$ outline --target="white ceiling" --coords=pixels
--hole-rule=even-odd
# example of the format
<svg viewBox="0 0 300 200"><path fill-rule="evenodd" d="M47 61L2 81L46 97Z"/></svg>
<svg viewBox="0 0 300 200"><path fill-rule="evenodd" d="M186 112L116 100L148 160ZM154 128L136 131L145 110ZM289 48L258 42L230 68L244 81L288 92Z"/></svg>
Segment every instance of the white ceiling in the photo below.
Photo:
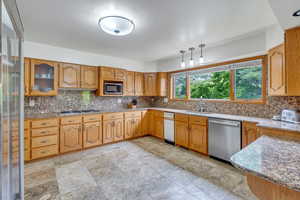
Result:
<svg viewBox="0 0 300 200"><path fill-rule="evenodd" d="M277 22L267 0L173 0L75 0L18 0L19 8L23 21L25 29L25 40L37 42L94 53L121 57L143 61L152 61L176 55L180 49L186 49L191 46L197 46L202 40L208 44L215 44L236 38L265 28ZM99 18L107 15L120 15L132 19L136 25L136 30L130 35L123 37L117 37L111 36L99 30L98 23Z"/></svg>

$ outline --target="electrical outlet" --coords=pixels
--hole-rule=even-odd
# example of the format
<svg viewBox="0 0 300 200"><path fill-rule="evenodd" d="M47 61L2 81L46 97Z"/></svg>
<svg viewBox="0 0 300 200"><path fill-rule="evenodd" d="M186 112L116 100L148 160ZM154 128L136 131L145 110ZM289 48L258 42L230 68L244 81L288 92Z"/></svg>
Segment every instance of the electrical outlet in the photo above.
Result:
<svg viewBox="0 0 300 200"><path fill-rule="evenodd" d="M29 104L30 107L34 107L35 106L35 102L34 99L30 99Z"/></svg>
<svg viewBox="0 0 300 200"><path fill-rule="evenodd" d="M164 98L163 101L163 103L168 103L168 98Z"/></svg>
<svg viewBox="0 0 300 200"><path fill-rule="evenodd" d="M122 99L118 98L117 103L121 104L122 103Z"/></svg>

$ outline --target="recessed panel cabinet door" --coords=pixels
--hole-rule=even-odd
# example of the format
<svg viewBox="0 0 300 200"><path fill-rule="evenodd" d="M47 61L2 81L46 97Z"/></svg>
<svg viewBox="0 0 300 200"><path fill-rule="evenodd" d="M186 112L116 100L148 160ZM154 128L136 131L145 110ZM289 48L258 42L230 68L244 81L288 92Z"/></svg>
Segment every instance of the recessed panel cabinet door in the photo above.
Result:
<svg viewBox="0 0 300 200"><path fill-rule="evenodd" d="M60 149L62 153L71 151L78 150L82 149L82 129L81 125L67 125L65 126L61 126L60 135Z"/></svg>
<svg viewBox="0 0 300 200"><path fill-rule="evenodd" d="M134 72L130 71L127 71L126 74L126 78L124 92L126 96L133 96L135 95L134 91L135 87L134 82Z"/></svg>
<svg viewBox="0 0 300 200"><path fill-rule="evenodd" d="M114 140L114 121L112 120L106 120L108 121L103 121L103 142L104 144L113 142Z"/></svg>
<svg viewBox="0 0 300 200"><path fill-rule="evenodd" d="M196 124L190 124L190 130L189 141L189 145L190 149L197 151L201 153L207 154L208 150L208 146L207 131L207 126Z"/></svg>
<svg viewBox="0 0 300 200"><path fill-rule="evenodd" d="M24 94L25 96L29 96L30 94L30 59L26 58L24 60L24 87L25 85L24 90Z"/></svg>
<svg viewBox="0 0 300 200"><path fill-rule="evenodd" d="M114 68L105 67L101 67L100 74L101 78L104 80L109 80L111 81L115 80L115 72Z"/></svg>
<svg viewBox="0 0 300 200"><path fill-rule="evenodd" d="M63 63L65 64L61 64L59 68L59 87L62 88L79 88L80 86L80 65L70 64Z"/></svg>
<svg viewBox="0 0 300 200"><path fill-rule="evenodd" d="M97 89L98 87L98 68L96 67L81 66L81 88L90 89Z"/></svg>
<svg viewBox="0 0 300 200"><path fill-rule="evenodd" d="M187 122L176 121L175 124L175 141L176 145L179 145L188 148L189 146L189 126Z"/></svg>
<svg viewBox="0 0 300 200"><path fill-rule="evenodd" d="M83 139L83 145L85 148L90 147L96 146L102 144L102 127L100 124L100 122L94 122L90 123L86 123L84 124Z"/></svg>
<svg viewBox="0 0 300 200"><path fill-rule="evenodd" d="M256 123L244 122L243 123L242 140L242 145L243 149L245 147L256 140L259 136L258 130L256 126Z"/></svg>
<svg viewBox="0 0 300 200"><path fill-rule="evenodd" d="M135 72L134 75L135 73L134 82L135 92L135 96L143 96L144 94L144 74L141 72Z"/></svg>
<svg viewBox="0 0 300 200"><path fill-rule="evenodd" d="M145 96L156 96L157 94L157 92L156 88L157 90L156 84L157 78L156 73L145 73L144 76L144 92Z"/></svg>
<svg viewBox="0 0 300 200"><path fill-rule="evenodd" d="M116 119L118 120L114 120L114 125L113 129L114 135L114 141L120 141L124 139L124 128L123 128L124 126L123 119Z"/></svg>
<svg viewBox="0 0 300 200"><path fill-rule="evenodd" d="M125 81L126 79L126 71L122 69L115 69L115 81Z"/></svg>
<svg viewBox="0 0 300 200"><path fill-rule="evenodd" d="M143 133L141 127L141 118L135 118L133 123L134 125L134 137L138 137L143 135Z"/></svg>
<svg viewBox="0 0 300 200"><path fill-rule="evenodd" d="M164 119L162 118L155 117L154 120L155 136L162 139L164 138Z"/></svg>
<svg viewBox="0 0 300 200"><path fill-rule="evenodd" d="M142 112L141 125L141 134L144 135L148 135L149 133L149 119L150 119L149 115L149 111L144 111Z"/></svg>
<svg viewBox="0 0 300 200"><path fill-rule="evenodd" d="M134 124L134 119L132 118L127 118L129 119L125 119L125 139L129 139L134 137L134 130L135 132L134 127L135 129Z"/></svg>

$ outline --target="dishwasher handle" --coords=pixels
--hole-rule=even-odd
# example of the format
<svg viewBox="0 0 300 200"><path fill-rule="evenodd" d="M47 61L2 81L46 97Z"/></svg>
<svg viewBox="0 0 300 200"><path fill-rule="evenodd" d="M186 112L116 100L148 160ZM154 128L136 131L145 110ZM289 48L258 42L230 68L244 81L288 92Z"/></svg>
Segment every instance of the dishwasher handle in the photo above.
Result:
<svg viewBox="0 0 300 200"><path fill-rule="evenodd" d="M239 127L240 126L240 122L232 121L223 121L213 120L209 120L209 123L217 124L229 126Z"/></svg>

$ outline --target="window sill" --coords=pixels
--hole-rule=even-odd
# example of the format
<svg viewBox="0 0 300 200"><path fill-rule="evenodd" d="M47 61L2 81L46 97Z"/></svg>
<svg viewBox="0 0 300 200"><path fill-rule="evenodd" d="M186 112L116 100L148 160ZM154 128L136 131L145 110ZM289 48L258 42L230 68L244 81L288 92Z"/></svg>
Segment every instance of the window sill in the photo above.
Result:
<svg viewBox="0 0 300 200"><path fill-rule="evenodd" d="M169 99L169 101L177 101L194 102L202 102L200 101L204 102L219 103L229 103L246 104L266 104L266 103L265 99L249 100L237 100L221 99L200 99L202 100L198 99Z"/></svg>

